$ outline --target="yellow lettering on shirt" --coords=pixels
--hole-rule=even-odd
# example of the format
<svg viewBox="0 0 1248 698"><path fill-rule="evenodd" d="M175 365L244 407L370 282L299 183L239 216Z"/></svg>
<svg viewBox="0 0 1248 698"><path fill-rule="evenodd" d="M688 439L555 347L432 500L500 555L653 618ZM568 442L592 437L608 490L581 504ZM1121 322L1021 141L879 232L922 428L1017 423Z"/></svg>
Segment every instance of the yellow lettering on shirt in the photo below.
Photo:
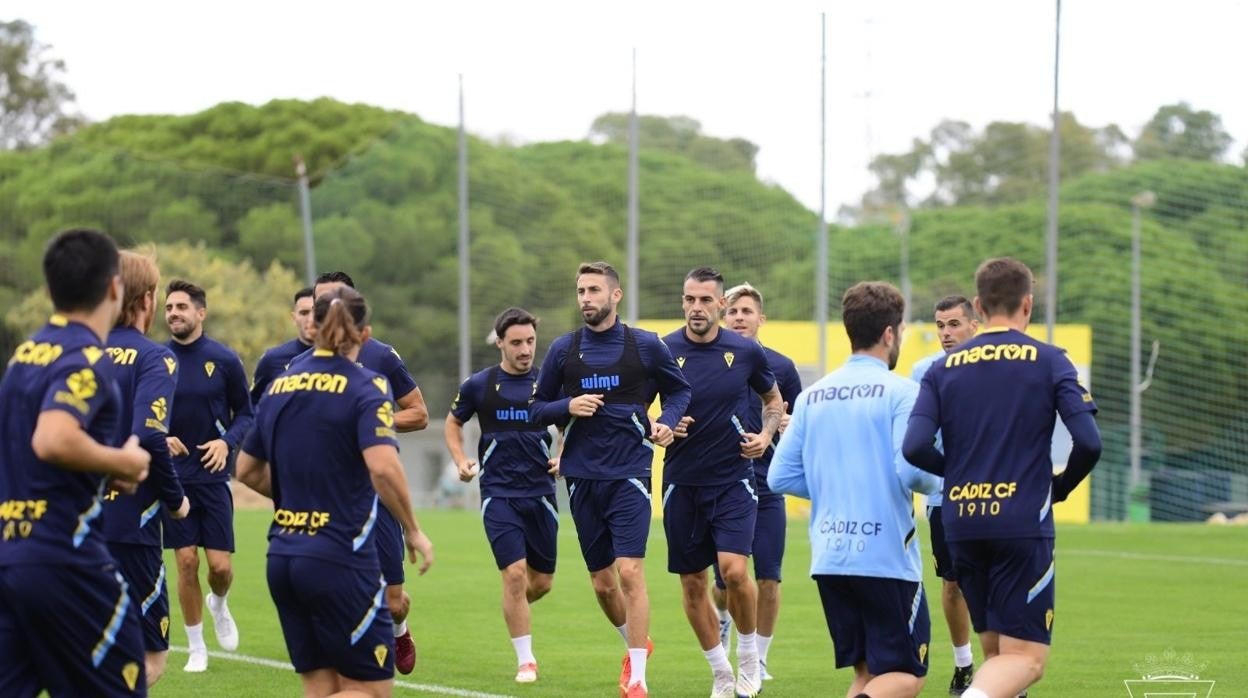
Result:
<svg viewBox="0 0 1248 698"><path fill-rule="evenodd" d="M295 374L281 376L274 380L267 391L268 395L305 391L323 392L341 394L346 390L348 383L347 377L343 375L317 372L303 372Z"/></svg>
<svg viewBox="0 0 1248 698"><path fill-rule="evenodd" d="M1003 501L1012 498L1017 492L1017 482L981 482L956 485L949 488L947 499L952 503L957 503L957 516L995 516L1000 514Z"/></svg>
<svg viewBox="0 0 1248 698"><path fill-rule="evenodd" d="M985 344L954 352L948 355L945 360L945 367L949 368L989 361L1027 361L1034 362L1038 360L1038 351L1034 345L1007 344Z"/></svg>
<svg viewBox="0 0 1248 698"><path fill-rule="evenodd" d="M107 350L115 365L133 365L137 358L137 350L133 348L112 347L108 347Z"/></svg>
<svg viewBox="0 0 1248 698"><path fill-rule="evenodd" d="M8 364L25 364L43 367L48 366L63 354L63 346L44 342L37 343L29 340L18 346Z"/></svg>
<svg viewBox="0 0 1248 698"><path fill-rule="evenodd" d="M286 535L315 535L319 530L330 522L330 513L322 511L294 511L286 509L277 509L274 513L273 522L282 529L280 533Z"/></svg>

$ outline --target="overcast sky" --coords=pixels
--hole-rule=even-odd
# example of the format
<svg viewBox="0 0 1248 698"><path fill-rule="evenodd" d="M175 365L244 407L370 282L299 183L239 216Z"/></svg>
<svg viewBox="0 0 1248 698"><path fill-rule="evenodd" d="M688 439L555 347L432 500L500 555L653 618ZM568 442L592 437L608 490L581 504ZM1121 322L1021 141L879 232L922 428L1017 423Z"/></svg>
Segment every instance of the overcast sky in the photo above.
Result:
<svg viewBox="0 0 1248 698"><path fill-rule="evenodd" d="M855 201L872 183L865 166L873 153L901 151L943 118L958 118L979 126L997 119L1047 124L1053 89L1054 1L1048 0L854 0L839 2L702 2L633 0L627 3L522 1L304 2L69 2L61 0L6 0L0 19L25 18L66 63L80 109L94 121L125 113L192 113L226 100L260 104L274 98L328 97L413 112L434 123L453 125L457 118L457 76L463 73L467 94L467 124L472 133L524 142L583 138L595 115L629 107L631 51L637 49L639 108L643 113L694 116L709 135L747 138L759 145L758 174L787 188L814 209L819 202L820 12L827 12L828 212ZM1248 136L1248 96L1242 71L1248 66L1248 4L1231 0L1066 0L1062 6L1061 106L1092 126L1116 123L1132 137L1160 105L1184 100L1219 114L1236 141L1231 153L1236 162Z"/></svg>

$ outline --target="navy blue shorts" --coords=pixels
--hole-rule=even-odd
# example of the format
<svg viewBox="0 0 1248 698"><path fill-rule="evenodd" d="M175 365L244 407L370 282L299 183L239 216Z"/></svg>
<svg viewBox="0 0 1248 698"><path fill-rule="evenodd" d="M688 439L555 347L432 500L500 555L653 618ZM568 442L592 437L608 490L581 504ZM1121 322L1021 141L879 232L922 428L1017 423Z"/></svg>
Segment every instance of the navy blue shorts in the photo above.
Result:
<svg viewBox="0 0 1248 698"><path fill-rule="evenodd" d="M137 612L120 574L111 563L105 566L23 565L0 568L0 676L0 696L34 696L45 690L52 696L146 696L143 637Z"/></svg>
<svg viewBox="0 0 1248 698"><path fill-rule="evenodd" d="M888 578L833 575L814 575L821 599L828 628L834 644L836 667L843 668L865 661L869 672L874 675L897 671L921 677L927 674L930 636L930 621L925 594L921 583Z"/></svg>
<svg viewBox="0 0 1248 698"><path fill-rule="evenodd" d="M290 659L297 673L329 668L343 676L358 681L380 681L394 678L394 651L393 622L385 600L385 584L378 569L360 569L313 558L272 556L268 556L267 573L270 592L277 610Z"/></svg>
<svg viewBox="0 0 1248 698"><path fill-rule="evenodd" d="M203 484L185 484L184 489L190 504L190 510L186 519L173 519L165 509L161 506L164 535L164 547L169 550L190 547L199 547L233 553L235 549L233 522L234 505L229 482L217 482Z"/></svg>
<svg viewBox="0 0 1248 698"><path fill-rule="evenodd" d="M940 506L928 506L927 511L927 517L930 528L930 537L933 556L935 560L935 572L938 577L946 581L956 581L952 558L945 535Z"/></svg>
<svg viewBox="0 0 1248 698"><path fill-rule="evenodd" d="M970 540L949 543L959 587L966 600L975 632L992 631L1018 639L1050 644L1054 614L1055 580L1054 540L1046 538Z"/></svg>
<svg viewBox="0 0 1248 698"><path fill-rule="evenodd" d="M402 585L405 580L405 570L404 566L406 554L402 525L398 521L385 507L379 505L375 534L375 542L382 575L388 585Z"/></svg>
<svg viewBox="0 0 1248 698"><path fill-rule="evenodd" d="M595 572L611 566L617 558L644 558L652 514L649 478L632 478L620 480L599 480L567 477L570 507L583 557L590 572Z"/></svg>
<svg viewBox="0 0 1248 698"><path fill-rule="evenodd" d="M526 560L528 568L540 573L553 574L555 570L559 519L555 494L542 496L522 497L497 497L485 499L482 504L482 514L484 526L497 566L501 570L520 560Z"/></svg>
<svg viewBox="0 0 1248 698"><path fill-rule="evenodd" d="M763 494L759 498L752 553L755 580L782 581L781 572L786 540L787 519L784 495ZM726 589L717 562L713 567L716 586L721 589Z"/></svg>
<svg viewBox="0 0 1248 698"><path fill-rule="evenodd" d="M677 574L700 573L715 562L719 552L734 553L749 556L752 551L758 508L758 498L750 482L743 480L724 485L702 486L666 484L663 493L663 523L668 545L668 571Z"/></svg>
<svg viewBox="0 0 1248 698"><path fill-rule="evenodd" d="M142 628L145 649L149 652L167 651L169 647L168 632L170 624L169 611L169 601L166 582L166 571L160 548L149 546L121 543L108 543L109 550L118 565L118 569L127 583L131 599L138 611Z"/></svg>

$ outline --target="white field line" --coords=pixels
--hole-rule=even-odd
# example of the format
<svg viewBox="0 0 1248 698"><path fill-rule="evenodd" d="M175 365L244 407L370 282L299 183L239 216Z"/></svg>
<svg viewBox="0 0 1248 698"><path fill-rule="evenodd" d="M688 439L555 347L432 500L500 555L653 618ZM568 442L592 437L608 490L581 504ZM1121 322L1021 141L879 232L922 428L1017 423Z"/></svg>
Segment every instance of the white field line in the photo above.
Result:
<svg viewBox="0 0 1248 698"><path fill-rule="evenodd" d="M514 698L510 696L475 691L444 686L409 682L396 679L394 686L424 693L447 696L455 696L463 698ZM289 663L276 660L234 653L217 651L208 651L209 657L292 672L294 667ZM171 646L170 651L184 654L189 653L189 648L181 646Z"/></svg>
<svg viewBox="0 0 1248 698"><path fill-rule="evenodd" d="M1102 557L1151 561L1185 563L1230 566L1248 566L1248 559L1187 556L1090 549L1077 549L1063 548L1059 546L1057 550L1057 557L1068 555L1092 557Z"/></svg>

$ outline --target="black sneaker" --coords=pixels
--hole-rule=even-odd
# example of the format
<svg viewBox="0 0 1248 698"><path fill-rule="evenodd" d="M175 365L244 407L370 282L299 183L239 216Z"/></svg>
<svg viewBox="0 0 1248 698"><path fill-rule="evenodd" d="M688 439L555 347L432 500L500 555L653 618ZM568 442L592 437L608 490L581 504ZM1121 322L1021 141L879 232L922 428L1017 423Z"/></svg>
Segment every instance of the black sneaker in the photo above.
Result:
<svg viewBox="0 0 1248 698"><path fill-rule="evenodd" d="M974 672L974 665L964 667L956 667L949 688L949 695L958 696L962 695L964 691L971 686Z"/></svg>

